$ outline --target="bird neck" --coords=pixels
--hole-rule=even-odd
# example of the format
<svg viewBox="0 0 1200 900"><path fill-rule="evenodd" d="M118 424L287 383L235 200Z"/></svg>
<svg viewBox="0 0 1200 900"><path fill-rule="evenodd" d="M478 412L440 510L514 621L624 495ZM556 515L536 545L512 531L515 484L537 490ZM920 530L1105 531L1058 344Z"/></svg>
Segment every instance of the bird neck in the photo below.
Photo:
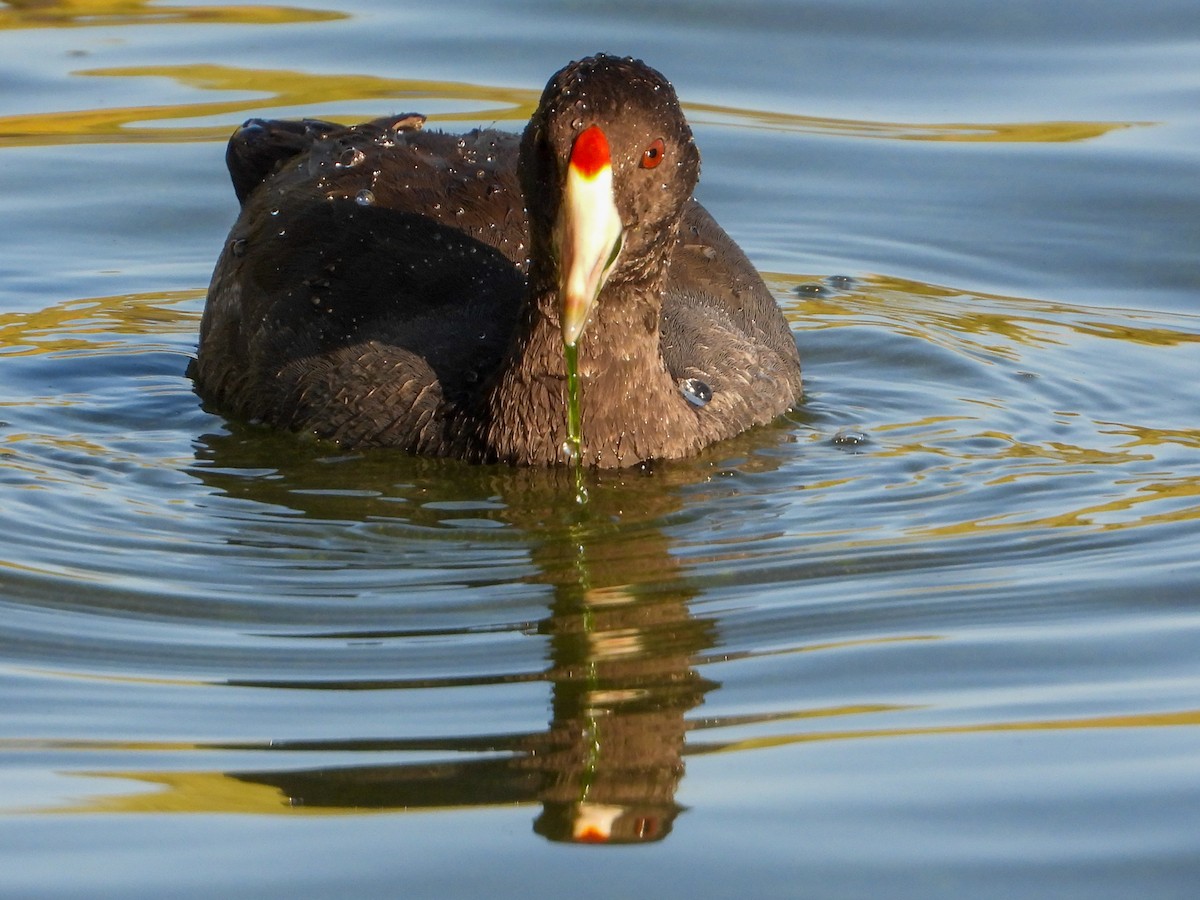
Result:
<svg viewBox="0 0 1200 900"><path fill-rule="evenodd" d="M691 454L699 446L698 421L665 366L660 349L659 318L665 270L654 279L609 283L602 291L578 344L583 460L586 465L630 466L648 459ZM534 265L530 273L531 292L507 362L492 388L486 442L499 460L521 464L566 463L567 382L555 276Z"/></svg>

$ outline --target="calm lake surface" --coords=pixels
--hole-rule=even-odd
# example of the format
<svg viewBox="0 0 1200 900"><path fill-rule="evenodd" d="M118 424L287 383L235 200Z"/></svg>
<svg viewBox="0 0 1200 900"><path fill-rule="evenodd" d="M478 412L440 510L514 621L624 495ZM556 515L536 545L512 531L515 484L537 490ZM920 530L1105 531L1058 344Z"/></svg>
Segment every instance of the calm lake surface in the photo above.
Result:
<svg viewBox="0 0 1200 900"><path fill-rule="evenodd" d="M277 5L91 0L0 2L0 897L261 897L1193 897L1200 875L1200 20L1194 0L727 2L442 4L348 0ZM519 131L548 77L565 62L598 50L641 56L674 81L705 157L699 197L762 269L791 322L804 361L807 398L790 416L690 461L592 478L581 508L565 475L361 453L228 421L203 409L185 376L213 263L237 210L223 161L225 138L248 115L350 120L416 109L448 131L493 124ZM609 831L610 847L577 842Z"/></svg>

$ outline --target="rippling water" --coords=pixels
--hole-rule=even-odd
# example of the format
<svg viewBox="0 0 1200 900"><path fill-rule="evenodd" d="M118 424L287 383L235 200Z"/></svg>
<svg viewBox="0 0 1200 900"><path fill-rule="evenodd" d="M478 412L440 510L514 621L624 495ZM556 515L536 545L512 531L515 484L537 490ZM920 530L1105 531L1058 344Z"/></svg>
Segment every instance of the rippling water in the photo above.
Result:
<svg viewBox="0 0 1200 900"><path fill-rule="evenodd" d="M900 3L460 4L457 9L358 0L290 7L48 1L0 4L0 205L7 225L0 269L0 891L7 896L393 896L719 896L1190 897L1200 876L1200 564L1199 154L1200 22L1191 3ZM248 114L355 119L416 108L442 127L521 126L551 71L599 48L642 55L674 80L706 160L699 196L762 268L794 327L805 367L807 400L786 419L685 462L593 477L582 508L564 475L340 450L228 421L202 410L185 377L209 273L236 207L222 164L224 137ZM641 850L579 846L605 836Z"/></svg>

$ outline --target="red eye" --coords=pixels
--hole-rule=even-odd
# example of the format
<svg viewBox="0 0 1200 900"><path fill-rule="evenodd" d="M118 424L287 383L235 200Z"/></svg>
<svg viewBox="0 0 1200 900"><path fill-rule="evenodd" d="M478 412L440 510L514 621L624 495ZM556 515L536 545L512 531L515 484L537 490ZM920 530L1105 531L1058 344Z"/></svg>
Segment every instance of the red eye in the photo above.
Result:
<svg viewBox="0 0 1200 900"><path fill-rule="evenodd" d="M660 164L665 154L665 145L663 140L661 138L654 140L645 150L641 162L641 167L646 168L654 168Z"/></svg>

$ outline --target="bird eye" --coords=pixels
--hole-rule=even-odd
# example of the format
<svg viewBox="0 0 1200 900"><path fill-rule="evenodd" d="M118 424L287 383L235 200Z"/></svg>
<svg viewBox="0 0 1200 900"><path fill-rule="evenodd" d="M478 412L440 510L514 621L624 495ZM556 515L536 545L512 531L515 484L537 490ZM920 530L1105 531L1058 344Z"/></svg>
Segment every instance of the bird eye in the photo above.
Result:
<svg viewBox="0 0 1200 900"><path fill-rule="evenodd" d="M665 153L665 145L663 140L660 138L653 141L644 151L640 166L648 169L657 167L662 160Z"/></svg>

